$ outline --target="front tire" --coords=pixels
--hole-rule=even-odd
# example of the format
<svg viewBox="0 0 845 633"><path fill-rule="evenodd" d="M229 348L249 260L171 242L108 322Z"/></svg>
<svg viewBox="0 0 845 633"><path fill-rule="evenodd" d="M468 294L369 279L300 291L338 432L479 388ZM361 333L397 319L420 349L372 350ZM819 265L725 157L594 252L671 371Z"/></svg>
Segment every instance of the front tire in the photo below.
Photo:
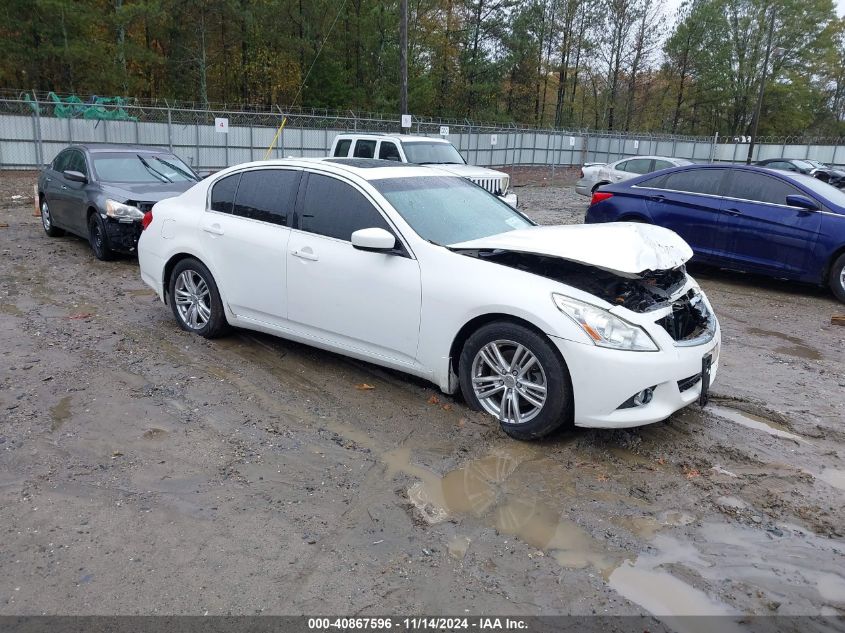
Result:
<svg viewBox="0 0 845 633"><path fill-rule="evenodd" d="M46 234L50 237L60 237L66 234L64 230L54 226L52 217L50 213L49 206L45 198L41 200L41 216L42 226Z"/></svg>
<svg viewBox="0 0 845 633"><path fill-rule="evenodd" d="M464 345L459 362L459 374L462 393L472 408L484 411L498 419L503 431L512 437L522 440L538 439L572 423L572 392L568 371L565 364L546 337L522 325L506 322L495 322L482 327L469 337Z"/></svg>
<svg viewBox="0 0 845 633"><path fill-rule="evenodd" d="M177 322L183 330L208 338L216 338L226 333L229 329L221 299L214 279L207 267L195 258L186 258L177 263L172 272L169 284L169 298L172 311Z"/></svg>
<svg viewBox="0 0 845 633"><path fill-rule="evenodd" d="M116 253L110 247L108 243L108 239L104 222L96 212L91 214L88 221L89 241L92 250L96 258L102 261L109 261L115 259Z"/></svg>
<svg viewBox="0 0 845 633"><path fill-rule="evenodd" d="M845 253L843 253L835 260L831 268L829 279L829 284L832 291L838 300L845 303Z"/></svg>

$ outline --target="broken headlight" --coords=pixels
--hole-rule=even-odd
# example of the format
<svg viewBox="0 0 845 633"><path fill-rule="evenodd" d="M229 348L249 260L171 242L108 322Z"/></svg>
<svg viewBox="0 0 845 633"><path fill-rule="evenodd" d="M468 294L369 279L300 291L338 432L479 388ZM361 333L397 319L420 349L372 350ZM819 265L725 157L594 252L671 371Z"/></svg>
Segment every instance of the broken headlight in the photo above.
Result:
<svg viewBox="0 0 845 633"><path fill-rule="evenodd" d="M115 219L122 222L130 222L142 219L144 214L139 208L112 200L107 198L105 206L106 215L111 218Z"/></svg>
<svg viewBox="0 0 845 633"><path fill-rule="evenodd" d="M597 346L621 350L638 351L658 351L658 347L645 330L614 315L602 308L562 295L553 293L552 297L558 309L575 321Z"/></svg>

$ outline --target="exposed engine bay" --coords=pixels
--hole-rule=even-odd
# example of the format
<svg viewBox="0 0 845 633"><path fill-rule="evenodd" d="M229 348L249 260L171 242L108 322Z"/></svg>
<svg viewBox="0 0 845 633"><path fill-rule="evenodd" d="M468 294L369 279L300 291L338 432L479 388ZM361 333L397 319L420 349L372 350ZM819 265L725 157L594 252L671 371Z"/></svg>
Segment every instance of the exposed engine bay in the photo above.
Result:
<svg viewBox="0 0 845 633"><path fill-rule="evenodd" d="M458 253L556 280L594 295L614 305L620 305L635 312L644 313L668 305L672 298L686 283L686 273L684 264L670 270L648 271L638 276L627 277L592 266L571 261L558 257L529 253L487 249L453 249Z"/></svg>
<svg viewBox="0 0 845 633"><path fill-rule="evenodd" d="M700 294L691 288L687 293L673 302L671 312L656 323L664 328L675 341L682 342L695 340L710 331L713 319L712 314L703 300Z"/></svg>

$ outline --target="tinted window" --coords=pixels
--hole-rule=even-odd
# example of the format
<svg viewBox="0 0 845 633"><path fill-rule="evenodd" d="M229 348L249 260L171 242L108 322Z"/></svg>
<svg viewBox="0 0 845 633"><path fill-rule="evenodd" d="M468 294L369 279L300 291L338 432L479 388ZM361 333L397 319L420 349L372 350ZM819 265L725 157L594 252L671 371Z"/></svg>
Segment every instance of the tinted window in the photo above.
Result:
<svg viewBox="0 0 845 633"><path fill-rule="evenodd" d="M389 160L402 161L397 147L393 142L382 141L379 150L379 158Z"/></svg>
<svg viewBox="0 0 845 633"><path fill-rule="evenodd" d="M797 171L797 168L789 163L781 161L775 161L777 162L766 163L765 167L773 169L785 170L792 171Z"/></svg>
<svg viewBox="0 0 845 633"><path fill-rule="evenodd" d="M617 163L615 167L616 170L621 171L627 171L627 166L629 161L622 161L624 162Z"/></svg>
<svg viewBox="0 0 845 633"><path fill-rule="evenodd" d="M309 232L349 241L353 232L360 229L377 227L392 231L387 223L378 211L361 193L345 182L323 175L311 173L308 177L307 188L300 215L299 228Z"/></svg>
<svg viewBox="0 0 845 633"><path fill-rule="evenodd" d="M286 226L294 204L301 172L292 170L269 169L244 172L241 177L234 203L233 213L239 216Z"/></svg>
<svg viewBox="0 0 845 633"><path fill-rule="evenodd" d="M354 152L354 157L359 158L373 158L375 153L376 140L357 140Z"/></svg>
<svg viewBox="0 0 845 633"><path fill-rule="evenodd" d="M60 152L54 160L52 165L54 170L61 172L67 168L66 166L71 157L72 151L67 150Z"/></svg>
<svg viewBox="0 0 845 633"><path fill-rule="evenodd" d="M339 157L345 157L348 155L349 149L351 145L351 139L344 139L337 142L335 149L334 156Z"/></svg>
<svg viewBox="0 0 845 633"><path fill-rule="evenodd" d="M786 196L791 195L805 195L799 189L777 178L763 174L741 170L737 170L732 172L727 182L724 196L781 205L786 205Z"/></svg>
<svg viewBox="0 0 845 633"><path fill-rule="evenodd" d="M233 203L241 174L237 173L226 177L218 181L212 186L210 206L211 210L227 213L232 213Z"/></svg>
<svg viewBox="0 0 845 633"><path fill-rule="evenodd" d="M653 170L656 171L668 168L675 166L668 161L655 159L654 161Z"/></svg>
<svg viewBox="0 0 845 633"><path fill-rule="evenodd" d="M646 187L659 188L661 189L666 188L665 185L668 175L662 175L657 177L645 180L636 185L638 187Z"/></svg>
<svg viewBox="0 0 845 633"><path fill-rule="evenodd" d="M77 171L87 176L87 169L85 159L81 152L77 151L71 151L69 154L69 159L64 169L68 171Z"/></svg>
<svg viewBox="0 0 845 633"><path fill-rule="evenodd" d="M684 171L667 174L661 188L677 191L715 195L719 195L721 180L726 170L722 169L693 169Z"/></svg>
<svg viewBox="0 0 845 633"><path fill-rule="evenodd" d="M627 161L625 168L622 170L630 173L641 174L645 174L651 172L651 159L632 159Z"/></svg>

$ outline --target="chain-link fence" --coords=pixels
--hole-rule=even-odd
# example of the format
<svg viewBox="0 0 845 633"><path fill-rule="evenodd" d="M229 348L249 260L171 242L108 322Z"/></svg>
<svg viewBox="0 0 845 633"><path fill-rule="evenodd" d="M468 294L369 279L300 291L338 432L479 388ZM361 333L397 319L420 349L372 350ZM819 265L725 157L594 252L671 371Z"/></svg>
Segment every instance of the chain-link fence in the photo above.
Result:
<svg viewBox="0 0 845 633"><path fill-rule="evenodd" d="M342 132L398 133L400 119L386 115L300 109L268 111L174 107L158 104L144 105L119 99L66 102L56 97L48 98L26 95L14 98L0 98L0 169L33 169L51 161L58 152L70 143L115 143L168 148L196 169L215 169L264 158L270 148L270 158L327 156L335 136ZM429 136L442 136L452 142L468 163L484 166L545 166L550 168L578 166L586 162L608 163L630 155L656 155L686 158L696 162L745 162L749 138L728 139L652 134L543 129L499 124L482 124L466 121L414 117L411 133ZM845 147L840 146L841 139L807 139L789 137L759 139L753 160L778 157L807 158L838 165L845 164ZM284 119L283 132L276 134Z"/></svg>

